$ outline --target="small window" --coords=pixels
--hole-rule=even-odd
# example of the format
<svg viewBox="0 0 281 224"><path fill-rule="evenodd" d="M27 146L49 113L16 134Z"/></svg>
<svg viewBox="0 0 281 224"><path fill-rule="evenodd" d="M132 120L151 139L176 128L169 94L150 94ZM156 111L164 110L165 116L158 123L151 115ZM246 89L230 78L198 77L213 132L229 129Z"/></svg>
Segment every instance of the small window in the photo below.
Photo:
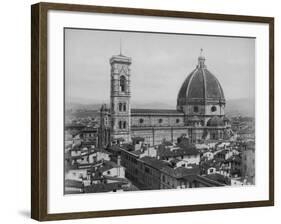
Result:
<svg viewBox="0 0 281 224"><path fill-rule="evenodd" d="M123 124L123 129L126 129L126 121L124 121Z"/></svg>
<svg viewBox="0 0 281 224"><path fill-rule="evenodd" d="M150 169L146 167L145 166L145 171L146 173L150 173Z"/></svg>
<svg viewBox="0 0 281 224"><path fill-rule="evenodd" d="M119 111L122 111L122 103L119 103Z"/></svg>
<svg viewBox="0 0 281 224"><path fill-rule="evenodd" d="M212 106L211 109L212 112L215 112L217 110L216 106Z"/></svg>
<svg viewBox="0 0 281 224"><path fill-rule="evenodd" d="M158 122L161 123L163 122L163 119L159 119Z"/></svg>
<svg viewBox="0 0 281 224"><path fill-rule="evenodd" d="M179 123L180 121L180 119L176 119L176 123Z"/></svg>
<svg viewBox="0 0 281 224"><path fill-rule="evenodd" d="M120 79L120 88L121 92L125 92L126 78L123 76L121 76Z"/></svg>
<svg viewBox="0 0 281 224"><path fill-rule="evenodd" d="M123 111L126 111L126 103L124 103L123 106Z"/></svg>
<svg viewBox="0 0 281 224"><path fill-rule="evenodd" d="M139 119L139 123L141 123L141 124L145 121L142 119L143 118Z"/></svg>
<svg viewBox="0 0 281 224"><path fill-rule="evenodd" d="M119 123L119 129L122 129L122 121L119 121L118 125Z"/></svg>
<svg viewBox="0 0 281 224"><path fill-rule="evenodd" d="M194 111L196 114L199 110L198 106L194 106L193 111L194 109Z"/></svg>

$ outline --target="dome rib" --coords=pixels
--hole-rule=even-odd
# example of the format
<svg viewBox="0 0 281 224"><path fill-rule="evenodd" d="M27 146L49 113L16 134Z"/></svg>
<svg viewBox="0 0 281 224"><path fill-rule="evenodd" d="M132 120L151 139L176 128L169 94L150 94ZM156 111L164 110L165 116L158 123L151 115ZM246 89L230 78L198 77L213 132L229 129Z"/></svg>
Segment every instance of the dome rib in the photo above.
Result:
<svg viewBox="0 0 281 224"><path fill-rule="evenodd" d="M188 81L186 91L184 91L187 96L188 96L189 91L190 87L190 82L191 84L193 80L195 75L198 70L197 68L196 68L191 75L189 82Z"/></svg>
<svg viewBox="0 0 281 224"><path fill-rule="evenodd" d="M192 77L197 69L197 68L193 70L187 77L184 81L182 85L178 94L178 101L181 97L182 98L183 95L186 95L187 91L187 89L189 85L190 82L189 82Z"/></svg>
<svg viewBox="0 0 281 224"><path fill-rule="evenodd" d="M206 70L202 69L204 78L204 91L203 89L204 93L204 103L206 101L207 97L206 90L207 86L206 81L206 76L205 71Z"/></svg>
<svg viewBox="0 0 281 224"><path fill-rule="evenodd" d="M224 100L224 94L221 86L218 80L209 70L205 69L205 71L208 75L208 79L207 79L209 83L207 84L206 88L208 93L213 94L216 96L207 95L207 98L219 98L223 100ZM212 91L215 89L215 90L219 90L215 92L216 93L212 93ZM212 87L208 92L208 88L211 86ZM216 88L213 86L216 85Z"/></svg>
<svg viewBox="0 0 281 224"><path fill-rule="evenodd" d="M186 96L189 98L195 98L193 99L200 98L200 99L204 98L204 78L203 71L199 69L197 69L189 83L188 87L186 91Z"/></svg>
<svg viewBox="0 0 281 224"><path fill-rule="evenodd" d="M202 61L199 57L199 63L197 67L189 74L183 83L178 94L177 106L180 110L184 105L193 104L203 104L207 103L218 104L225 104L224 92L217 78L208 70Z"/></svg>
<svg viewBox="0 0 281 224"><path fill-rule="evenodd" d="M216 78L218 84L220 88L219 88L221 92L221 97L222 95L223 100L225 100L224 93L220 83Z"/></svg>

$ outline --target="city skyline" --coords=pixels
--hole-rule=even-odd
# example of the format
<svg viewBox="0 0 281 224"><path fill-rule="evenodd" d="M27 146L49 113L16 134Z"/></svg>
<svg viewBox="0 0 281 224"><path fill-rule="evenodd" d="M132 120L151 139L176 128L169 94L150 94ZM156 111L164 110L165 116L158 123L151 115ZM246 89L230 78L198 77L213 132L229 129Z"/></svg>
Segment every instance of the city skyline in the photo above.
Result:
<svg viewBox="0 0 281 224"><path fill-rule="evenodd" d="M217 37L211 36L183 35L144 33L108 31L66 29L65 32L65 84L66 103L94 104L109 103L109 89L110 71L109 58L113 55L118 55L120 50L120 39L122 39L122 53L127 56L132 58L132 67L131 84L134 91L132 91L132 105L161 103L165 102L165 106L172 108L175 107L178 90L182 82L197 65L197 59L200 54L200 48L204 49L203 53L206 58L206 62L207 68L214 72L224 88L226 99L248 99L251 103L254 99L255 92L254 83L254 68L255 40L250 38ZM109 35L104 35L106 31L110 33ZM142 44L134 44L138 42Z"/></svg>
<svg viewBox="0 0 281 224"><path fill-rule="evenodd" d="M75 97L82 105L86 99L97 100L96 108L77 107L70 110L65 110L65 132L64 159L65 171L64 194L70 194L148 190L183 189L209 187L245 186L255 184L255 118L254 114L241 113L246 108L253 109L256 102L249 100L255 96L254 87L254 66L255 56L254 39L207 36L103 31L79 30L71 30L65 29L65 102L74 102ZM126 39L126 48L121 42L116 46L115 39ZM236 107L230 101L243 97L246 101L239 99Z"/></svg>

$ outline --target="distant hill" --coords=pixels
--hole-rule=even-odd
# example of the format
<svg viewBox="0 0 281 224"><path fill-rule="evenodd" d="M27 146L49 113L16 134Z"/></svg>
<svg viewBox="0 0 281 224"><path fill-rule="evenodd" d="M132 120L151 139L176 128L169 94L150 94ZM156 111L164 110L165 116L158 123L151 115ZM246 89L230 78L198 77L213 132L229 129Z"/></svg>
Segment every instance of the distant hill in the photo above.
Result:
<svg viewBox="0 0 281 224"><path fill-rule="evenodd" d="M255 115L255 108L254 99L231 99L226 101L226 111L227 116L231 117L236 116L247 116L254 117ZM88 115L89 112L94 114L99 111L100 107L101 107L102 103L90 104L75 103L71 104L72 103L67 103L65 108L67 114L71 114L76 113L78 112L83 114L84 113ZM151 102L147 103L139 102L132 102L131 108L135 108L154 109L176 109L176 107L175 103L169 102L163 102L165 103L159 102Z"/></svg>
<svg viewBox="0 0 281 224"><path fill-rule="evenodd" d="M65 106L65 111L66 119L75 119L80 118L95 117L99 116L99 112L101 105L102 104L82 104L76 103L70 104L72 103L67 103Z"/></svg>
<svg viewBox="0 0 281 224"><path fill-rule="evenodd" d="M89 104L71 103L67 103L65 106L65 110L68 111L84 110L98 110L100 109L102 104Z"/></svg>
<svg viewBox="0 0 281 224"><path fill-rule="evenodd" d="M152 102L146 103L136 102L132 102L131 108L132 106L132 108L143 109L141 108L146 109L174 109L176 108L176 104L175 103L163 102L165 103L159 102Z"/></svg>
<svg viewBox="0 0 281 224"><path fill-rule="evenodd" d="M236 116L247 116L254 117L255 115L255 108L254 99L231 99L226 101L226 114L231 117ZM133 103L132 106L134 108L141 108L160 109L176 109L176 105L177 104L168 102L164 103L152 102L154 103Z"/></svg>
<svg viewBox="0 0 281 224"><path fill-rule="evenodd" d="M246 116L255 117L255 103L254 99L234 99L230 100L227 100L226 105L226 114L231 117L236 116Z"/></svg>

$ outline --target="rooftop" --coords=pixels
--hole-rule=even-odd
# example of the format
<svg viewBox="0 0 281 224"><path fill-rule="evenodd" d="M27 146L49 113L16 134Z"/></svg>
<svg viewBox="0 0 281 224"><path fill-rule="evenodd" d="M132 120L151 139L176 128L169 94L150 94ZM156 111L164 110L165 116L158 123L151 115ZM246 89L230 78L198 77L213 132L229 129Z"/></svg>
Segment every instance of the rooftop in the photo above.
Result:
<svg viewBox="0 0 281 224"><path fill-rule="evenodd" d="M207 160L201 163L200 166L205 169L207 169L213 167L217 169L220 169L221 165L221 162L217 160L213 159L214 160Z"/></svg>
<svg viewBox="0 0 281 224"><path fill-rule="evenodd" d="M98 172L102 173L113 168L117 168L118 166L117 164L111 161L104 161L101 167L98 168L96 172Z"/></svg>
<svg viewBox="0 0 281 224"><path fill-rule="evenodd" d="M162 172L170 176L177 178L182 178L186 176L193 175L198 175L200 172L199 166L197 165L193 165L188 168L189 167L180 167L174 168L176 169L166 166L161 169Z"/></svg>
<svg viewBox="0 0 281 224"><path fill-rule="evenodd" d="M121 147L118 145L111 145L108 149L109 152L117 152L121 150Z"/></svg>
<svg viewBox="0 0 281 224"><path fill-rule="evenodd" d="M134 142L135 141L139 141L143 142L145 139L142 137L132 137L132 141Z"/></svg>
<svg viewBox="0 0 281 224"><path fill-rule="evenodd" d="M254 134L255 132L255 130L251 129L244 129L240 130L236 133L239 134Z"/></svg>
<svg viewBox="0 0 281 224"><path fill-rule="evenodd" d="M104 153L109 155L113 154L108 151L102 148L96 148L95 147L94 152L99 152Z"/></svg>
<svg viewBox="0 0 281 224"><path fill-rule="evenodd" d="M137 150L131 151L129 152L135 155L138 156L142 154L143 154L143 150L141 149Z"/></svg>
<svg viewBox="0 0 281 224"><path fill-rule="evenodd" d="M241 157L238 155L234 155L232 156L226 160L224 161L227 162L231 162L232 161L237 162L241 162Z"/></svg>
<svg viewBox="0 0 281 224"><path fill-rule="evenodd" d="M205 185L208 187L217 187L224 186L226 185L218 181L212 179L206 176L198 176L200 175L196 176L196 181ZM188 178L188 176L186 177L184 177L184 179Z"/></svg>
<svg viewBox="0 0 281 224"><path fill-rule="evenodd" d="M194 144L190 143L189 139L187 138L181 138L177 145L179 147L185 149L189 149L193 148L194 149L196 148Z"/></svg>
<svg viewBox="0 0 281 224"><path fill-rule="evenodd" d="M82 189L83 188L83 184L82 181L72 180L66 179L65 182L65 187L69 187Z"/></svg>
<svg viewBox="0 0 281 224"><path fill-rule="evenodd" d="M220 174L216 173L215 174L211 174L204 176L204 177L209 179L220 183L224 185L230 185L230 181L229 178L226 177Z"/></svg>
<svg viewBox="0 0 281 224"><path fill-rule="evenodd" d="M155 158L147 156L145 156L140 159L141 160L146 164L150 166L159 170L163 168L164 167L169 165L168 163L161 160L159 160Z"/></svg>
<svg viewBox="0 0 281 224"><path fill-rule="evenodd" d="M180 148L180 147L172 149L164 147L159 147L157 152L160 157L174 157L188 155L198 155L200 154L199 151L194 148Z"/></svg>
<svg viewBox="0 0 281 224"><path fill-rule="evenodd" d="M173 143L169 141L165 141L161 143L164 145L167 146L173 146Z"/></svg>
<svg viewBox="0 0 281 224"><path fill-rule="evenodd" d="M105 192L109 192L115 190L122 189L122 185L125 183L121 182L115 182L113 183L103 183L95 184L88 186L85 187L84 190L85 193L90 193Z"/></svg>

